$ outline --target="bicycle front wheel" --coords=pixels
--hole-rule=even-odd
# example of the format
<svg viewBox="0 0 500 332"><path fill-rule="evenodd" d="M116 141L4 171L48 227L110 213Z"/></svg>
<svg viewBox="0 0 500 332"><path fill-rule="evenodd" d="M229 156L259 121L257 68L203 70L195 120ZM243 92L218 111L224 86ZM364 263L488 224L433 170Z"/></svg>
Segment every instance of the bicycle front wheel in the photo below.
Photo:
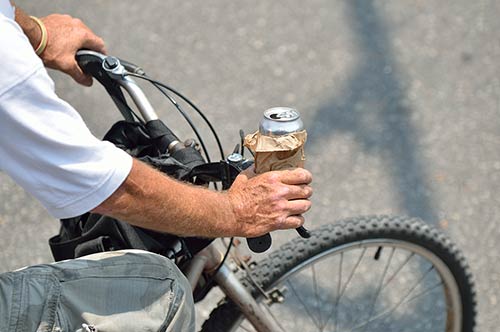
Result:
<svg viewBox="0 0 500 332"><path fill-rule="evenodd" d="M246 279L242 280L256 297L261 305L277 322L283 331L312 331L401 332L406 331L473 332L475 327L476 306L474 286L468 266L461 252L441 232L419 220L400 217L358 217L325 226L313 232L310 239L296 239L286 244L253 267L251 274L258 287ZM238 309L229 299L215 309L203 326L202 331L255 331ZM259 288L265 291L265 296Z"/></svg>

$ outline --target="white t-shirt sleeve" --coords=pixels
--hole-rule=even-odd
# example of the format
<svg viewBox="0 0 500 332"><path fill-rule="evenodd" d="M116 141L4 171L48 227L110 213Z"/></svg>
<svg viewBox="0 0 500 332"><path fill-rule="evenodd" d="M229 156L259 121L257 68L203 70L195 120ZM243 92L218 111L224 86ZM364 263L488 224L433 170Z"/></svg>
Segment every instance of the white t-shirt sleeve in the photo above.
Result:
<svg viewBox="0 0 500 332"><path fill-rule="evenodd" d="M14 8L10 2L9 0L0 0L0 14L2 14L6 16L6 17L10 19L14 19L15 17L15 13Z"/></svg>
<svg viewBox="0 0 500 332"><path fill-rule="evenodd" d="M86 212L97 206L107 198L121 185L128 175L132 166L132 157L108 142L102 142L92 135L79 115L69 104L58 98L54 91L54 86L45 69L18 25L10 19L0 14L0 45L9 45L0 49L2 68L0 72L0 168L10 175L15 181L39 200L55 218L66 218L76 216Z"/></svg>

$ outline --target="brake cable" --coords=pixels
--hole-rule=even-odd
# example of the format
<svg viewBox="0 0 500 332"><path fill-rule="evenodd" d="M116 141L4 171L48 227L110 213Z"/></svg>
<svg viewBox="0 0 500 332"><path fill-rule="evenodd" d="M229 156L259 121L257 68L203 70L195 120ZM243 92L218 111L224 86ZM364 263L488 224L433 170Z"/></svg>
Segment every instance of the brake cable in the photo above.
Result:
<svg viewBox="0 0 500 332"><path fill-rule="evenodd" d="M161 82L143 75L127 72L126 71L125 75L134 77L142 79L148 81L154 85L158 85L167 90L173 93L179 97L183 100L195 110L205 122L209 128L213 135L218 147L222 160L226 158L219 138L216 132L211 123L201 110L192 102L186 97L176 90L165 84Z"/></svg>
<svg viewBox="0 0 500 332"><path fill-rule="evenodd" d="M241 258L237 247L236 247L233 257L237 262L237 263L244 272L245 276L245 277L250 283L266 300L270 301L271 299L269 295L263 288L255 279L251 274L251 267L246 263L244 259Z"/></svg>
<svg viewBox="0 0 500 332"><path fill-rule="evenodd" d="M158 83L150 82L173 104L188 123L191 128L195 134L204 152L208 162L210 163L211 162L209 154L204 142L194 124L190 118L184 111L174 98L172 98L166 91L165 92L163 87L157 84Z"/></svg>

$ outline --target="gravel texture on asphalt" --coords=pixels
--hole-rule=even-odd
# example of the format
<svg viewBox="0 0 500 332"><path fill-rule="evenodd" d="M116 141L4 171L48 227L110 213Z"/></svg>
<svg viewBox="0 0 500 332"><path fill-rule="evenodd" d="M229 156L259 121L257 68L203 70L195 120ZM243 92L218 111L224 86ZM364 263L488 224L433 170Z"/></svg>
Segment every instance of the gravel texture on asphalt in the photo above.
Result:
<svg viewBox="0 0 500 332"><path fill-rule="evenodd" d="M23 1L17 3L32 15L43 16L53 12L67 13L80 18L106 41L109 53L139 63L149 74L180 90L201 107L219 132L227 152L238 142L238 130L255 131L263 110L273 106L294 106L300 111L309 134L307 146L307 167L315 174L313 208L307 215L307 225L312 228L343 217L370 214L401 214L419 217L444 229L465 253L474 273L478 290L480 330L493 332L500 324L496 308L500 297L499 228L496 224L500 211L500 120L500 67L500 20L500 2L494 1L291 1L130 1ZM0 172L0 272L52 260L46 240L58 231L58 225L33 198ZM97 83L91 88L82 88L61 73L51 72L58 94L79 111L93 133L100 138L119 116L103 89ZM154 94L153 103L182 137L192 137L188 128L159 94ZM296 234L291 230L278 233L274 241L279 244ZM210 311L208 303L197 309L201 318Z"/></svg>

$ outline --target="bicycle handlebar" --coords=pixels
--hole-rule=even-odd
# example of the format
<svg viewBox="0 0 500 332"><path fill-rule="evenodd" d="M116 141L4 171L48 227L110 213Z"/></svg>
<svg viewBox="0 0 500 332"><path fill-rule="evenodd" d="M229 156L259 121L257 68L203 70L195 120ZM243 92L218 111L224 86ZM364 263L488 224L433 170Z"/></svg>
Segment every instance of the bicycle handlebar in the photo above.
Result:
<svg viewBox="0 0 500 332"><path fill-rule="evenodd" d="M103 61L108 57L101 53L95 51L87 50L79 50L76 54L76 59L80 67L86 72L86 70L91 63L95 63L101 66ZM146 75L145 71L139 66L123 59L117 58L121 64L125 69L127 71L131 73L142 75Z"/></svg>
<svg viewBox="0 0 500 332"><path fill-rule="evenodd" d="M131 77L125 75L127 72L132 73L144 73L142 68L130 62L121 60L117 58L108 56L94 51L84 50L79 50L76 55L77 62L81 66L83 71L90 74L101 82L107 89L110 94L115 93L116 84L123 87L129 94L136 105L145 121L145 126L159 151L163 153L167 151L174 153L178 150L177 143L181 144L176 136L159 118L142 90ZM127 116L125 117L128 121L131 119Z"/></svg>
<svg viewBox="0 0 500 332"><path fill-rule="evenodd" d="M140 67L130 62L89 50L79 50L76 55L76 60L84 72L90 74L102 84L110 95L124 117L128 121L135 121L132 115L132 111L127 104L124 96L120 88L123 87L128 93L134 102L145 121L144 125L148 133L153 140L158 150L162 153L168 152L175 158L181 162L192 167L200 166L206 163L200 153L192 146L185 146L177 137L159 118L142 90L129 75L141 77L146 77L144 70ZM271 246L272 240L271 235L268 233L259 237L253 238L247 238L247 242L250 249L255 252L264 252ZM303 226L296 229L300 236L306 238L311 237L309 233Z"/></svg>

